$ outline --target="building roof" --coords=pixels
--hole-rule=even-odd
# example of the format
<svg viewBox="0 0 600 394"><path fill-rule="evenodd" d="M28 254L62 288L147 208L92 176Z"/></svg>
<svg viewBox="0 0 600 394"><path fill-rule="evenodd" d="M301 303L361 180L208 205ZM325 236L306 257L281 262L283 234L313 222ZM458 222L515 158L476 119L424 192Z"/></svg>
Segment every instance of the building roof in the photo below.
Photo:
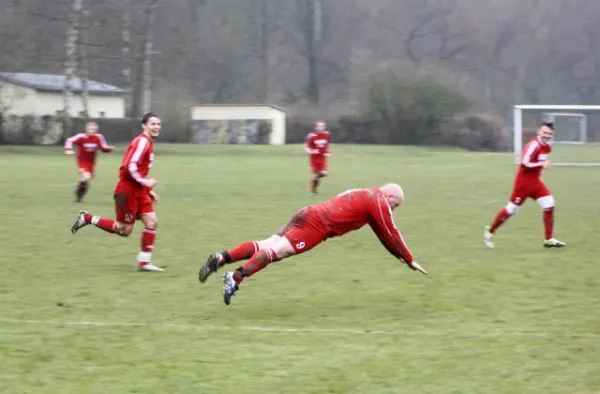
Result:
<svg viewBox="0 0 600 394"><path fill-rule="evenodd" d="M248 107L269 107L285 113L287 111L285 108L278 106L270 104L198 104L196 105L192 105L192 109L194 107L241 107L239 108Z"/></svg>
<svg viewBox="0 0 600 394"><path fill-rule="evenodd" d="M0 72L0 80L14 84L45 92L62 92L65 79L64 75L43 74L25 73L12 73ZM88 90L90 94L107 95L119 95L124 92L121 88L111 85L91 80L88 80ZM73 92L78 93L82 91L82 82L80 78L74 77L71 81L70 85Z"/></svg>

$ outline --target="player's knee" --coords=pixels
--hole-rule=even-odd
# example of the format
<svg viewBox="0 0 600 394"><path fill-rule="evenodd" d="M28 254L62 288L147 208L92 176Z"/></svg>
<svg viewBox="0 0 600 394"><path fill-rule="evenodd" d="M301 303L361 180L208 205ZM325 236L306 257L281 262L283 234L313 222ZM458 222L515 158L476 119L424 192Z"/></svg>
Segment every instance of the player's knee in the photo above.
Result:
<svg viewBox="0 0 600 394"><path fill-rule="evenodd" d="M327 177L328 175L328 171L326 170L322 170L319 174L320 177Z"/></svg>
<svg viewBox="0 0 600 394"><path fill-rule="evenodd" d="M282 237L280 235L274 234L276 235L273 235L269 238L261 241L257 241L256 243L258 247L259 250L264 250L262 249L270 248L278 242Z"/></svg>
<svg viewBox="0 0 600 394"><path fill-rule="evenodd" d="M537 204L544 210L554 209L555 202L553 196L545 196L536 200Z"/></svg>
<svg viewBox="0 0 600 394"><path fill-rule="evenodd" d="M158 223L158 219L155 213L150 213L142 216L142 220L144 224L145 228L151 229L154 230L157 228Z"/></svg>
<svg viewBox="0 0 600 394"><path fill-rule="evenodd" d="M511 202L509 202L505 208L507 213L511 216L515 215L519 210L520 208L519 206Z"/></svg>
<svg viewBox="0 0 600 394"><path fill-rule="evenodd" d="M91 173L87 172L82 172L80 175L80 181L83 182L89 182L92 178L92 177Z"/></svg>
<svg viewBox="0 0 600 394"><path fill-rule="evenodd" d="M278 258L281 259L287 258L295 253L293 248L291 244L287 238L283 237L281 237L271 248L277 255Z"/></svg>
<svg viewBox="0 0 600 394"><path fill-rule="evenodd" d="M127 237L130 236L133 231L133 225L121 223L117 223L117 225L116 234L117 234L123 237Z"/></svg>

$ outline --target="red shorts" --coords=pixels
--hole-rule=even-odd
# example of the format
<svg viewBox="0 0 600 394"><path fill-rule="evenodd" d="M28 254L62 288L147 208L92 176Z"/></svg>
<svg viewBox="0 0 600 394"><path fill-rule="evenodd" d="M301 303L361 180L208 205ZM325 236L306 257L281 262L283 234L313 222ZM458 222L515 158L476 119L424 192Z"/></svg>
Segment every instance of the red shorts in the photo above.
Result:
<svg viewBox="0 0 600 394"><path fill-rule="evenodd" d="M80 173L87 172L93 175L94 171L94 163L82 162L78 162L78 166L79 170Z"/></svg>
<svg viewBox="0 0 600 394"><path fill-rule="evenodd" d="M119 181L116 186L114 194L115 204L116 220L121 223L132 224L143 215L149 213L154 212L153 206L153 202L150 198L146 189L142 189L127 182Z"/></svg>
<svg viewBox="0 0 600 394"><path fill-rule="evenodd" d="M307 208L300 211L294 216L289 223L293 226L282 235L291 243L296 255L310 250L327 239L327 233L318 214L312 208Z"/></svg>
<svg viewBox="0 0 600 394"><path fill-rule="evenodd" d="M518 179L516 180L514 189L510 199L511 202L518 206L522 205L527 198L530 198L534 200L551 195L551 193L541 179L538 178L534 179Z"/></svg>
<svg viewBox="0 0 600 394"><path fill-rule="evenodd" d="M312 170L313 173L317 174L327 170L327 162L326 157L320 156L311 156L310 161L311 166Z"/></svg>

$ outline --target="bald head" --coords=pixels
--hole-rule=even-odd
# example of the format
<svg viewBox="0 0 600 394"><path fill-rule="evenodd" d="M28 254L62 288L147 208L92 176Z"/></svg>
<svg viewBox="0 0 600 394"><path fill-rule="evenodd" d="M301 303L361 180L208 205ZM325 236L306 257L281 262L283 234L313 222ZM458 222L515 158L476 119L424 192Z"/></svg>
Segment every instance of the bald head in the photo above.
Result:
<svg viewBox="0 0 600 394"><path fill-rule="evenodd" d="M402 204L404 200L404 193L402 189L398 184L393 183L389 183L379 188L385 196L392 209L394 209L398 206Z"/></svg>

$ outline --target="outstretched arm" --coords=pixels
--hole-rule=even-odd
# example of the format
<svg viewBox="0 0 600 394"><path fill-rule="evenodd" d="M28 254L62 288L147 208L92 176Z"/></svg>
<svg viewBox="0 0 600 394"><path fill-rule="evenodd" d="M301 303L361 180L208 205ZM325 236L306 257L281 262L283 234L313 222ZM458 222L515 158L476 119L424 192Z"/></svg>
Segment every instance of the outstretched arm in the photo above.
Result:
<svg viewBox="0 0 600 394"><path fill-rule="evenodd" d="M372 213L372 217L369 224L383 245L392 255L406 263L411 269L420 271L426 274L427 273L419 264L415 262L413 256L397 228L393 220L392 211L388 203L380 197L378 197L376 211Z"/></svg>
<svg viewBox="0 0 600 394"><path fill-rule="evenodd" d="M98 136L100 140L100 147L102 151L106 153L111 152L115 149L115 147L107 144L106 140L104 136L100 134L98 134Z"/></svg>
<svg viewBox="0 0 600 394"><path fill-rule="evenodd" d="M85 136L84 134L80 133L68 138L65 142L64 148L66 154L73 154L73 145L75 145L79 144L79 140Z"/></svg>

